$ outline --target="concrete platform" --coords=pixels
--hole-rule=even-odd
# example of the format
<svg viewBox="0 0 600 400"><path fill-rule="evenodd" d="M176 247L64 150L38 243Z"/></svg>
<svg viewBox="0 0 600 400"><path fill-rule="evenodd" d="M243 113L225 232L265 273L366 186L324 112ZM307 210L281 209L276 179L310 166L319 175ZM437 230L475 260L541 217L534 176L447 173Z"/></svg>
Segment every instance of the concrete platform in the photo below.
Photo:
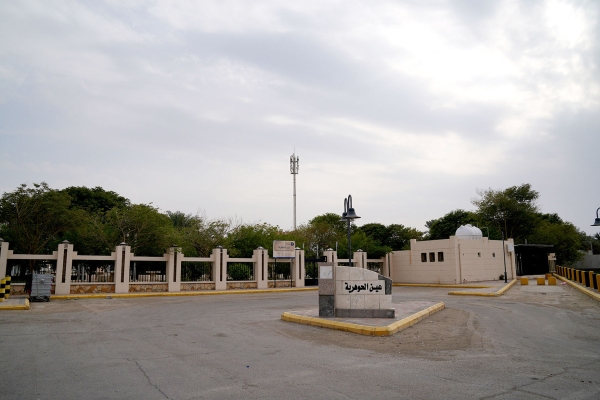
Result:
<svg viewBox="0 0 600 400"><path fill-rule="evenodd" d="M283 313L281 319L285 321L350 332L358 334L374 336L389 336L413 325L440 310L444 309L445 305L443 302L426 301L404 301L406 302L392 303L392 306L395 310L395 318L351 318L319 317L318 312L318 308L302 310L295 310Z"/></svg>
<svg viewBox="0 0 600 400"><path fill-rule="evenodd" d="M29 310L30 308L29 300L24 297L12 297L1 302L0 303L0 311L7 310Z"/></svg>

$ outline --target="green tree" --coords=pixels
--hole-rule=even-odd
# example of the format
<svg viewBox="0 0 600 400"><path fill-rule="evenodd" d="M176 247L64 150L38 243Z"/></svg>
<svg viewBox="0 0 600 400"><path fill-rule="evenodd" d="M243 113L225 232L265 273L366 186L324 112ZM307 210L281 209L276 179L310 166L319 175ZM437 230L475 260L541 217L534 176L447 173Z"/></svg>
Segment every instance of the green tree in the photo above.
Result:
<svg viewBox="0 0 600 400"><path fill-rule="evenodd" d="M34 254L49 253L56 249L56 245L63 240L66 232L72 229L78 216L70 210L71 199L67 194L50 188L43 182L29 187L24 183L12 192L4 193L0 201L0 233L4 239L10 242L13 250L18 253Z"/></svg>
<svg viewBox="0 0 600 400"><path fill-rule="evenodd" d="M441 218L432 220L426 222L426 226L429 230L427 237L428 240L448 239L450 236L454 236L458 228L462 225L470 224L473 225L478 225L479 221L478 216L472 212L458 209L448 213Z"/></svg>
<svg viewBox="0 0 600 400"><path fill-rule="evenodd" d="M83 186L79 187L69 187L60 191L60 192L65 193L71 198L71 208L77 208L85 210L91 213L95 213L99 212L104 213L116 207L123 208L129 206L130 202L129 200L112 191L105 191L102 187L89 188Z"/></svg>
<svg viewBox="0 0 600 400"><path fill-rule="evenodd" d="M191 256L196 256L205 257L209 256L213 249L219 245L223 246L227 246L227 237L233 229L234 225L232 220L219 219L209 220L203 215L196 215L182 228L178 230L179 237L178 242L183 249L184 254Z"/></svg>
<svg viewBox="0 0 600 400"><path fill-rule="evenodd" d="M406 250L410 248L410 239L422 240L424 236L424 233L414 228L408 227L401 224L392 224L387 227L388 235L388 239L383 243L387 246L391 247L392 250Z"/></svg>
<svg viewBox="0 0 600 400"><path fill-rule="evenodd" d="M194 221L195 217L191 214L186 214L180 211L171 212L173 211L167 211L166 213L171 220L174 227L179 228L183 228L188 227L194 225Z"/></svg>
<svg viewBox="0 0 600 400"><path fill-rule="evenodd" d="M229 250L229 254L233 257L251 257L254 250L261 246L269 250L272 255L273 241L279 239L281 234L280 228L266 223L258 223L256 224L243 224L238 226L231 230L226 238L226 246Z"/></svg>
<svg viewBox="0 0 600 400"><path fill-rule="evenodd" d="M164 254L168 247L175 243L178 237L170 219L167 215L160 213L158 209L150 205L144 204L136 204L123 208L113 208L106 213L104 219L96 231L109 249L114 249L120 242L124 242L131 246L131 251L138 255L151 256L158 256Z"/></svg>
<svg viewBox="0 0 600 400"><path fill-rule="evenodd" d="M528 238L529 243L553 245L556 253L557 264L562 265L568 265L580 259L583 255L580 250L582 246L581 233L574 225L568 222L564 222L555 214L542 214L536 228L535 232L531 234Z"/></svg>
<svg viewBox="0 0 600 400"><path fill-rule="evenodd" d="M386 227L385 225L378 223L369 223L358 228L358 230L363 232L374 241L380 248L374 252L374 258L382 257L380 255L384 248L389 249L389 251L408 249L409 248L411 239L422 239L423 233L413 228L406 227L400 224L392 224Z"/></svg>
<svg viewBox="0 0 600 400"><path fill-rule="evenodd" d="M488 224L492 227L503 231L507 238L513 238L516 243L522 243L525 238L535 232L536 227L538 210L536 202L539 197L539 193L531 188L531 184L523 184L519 186L513 186L506 189L497 191L492 189L482 190L477 192L480 198L471 201L478 208L477 213L483 222Z"/></svg>

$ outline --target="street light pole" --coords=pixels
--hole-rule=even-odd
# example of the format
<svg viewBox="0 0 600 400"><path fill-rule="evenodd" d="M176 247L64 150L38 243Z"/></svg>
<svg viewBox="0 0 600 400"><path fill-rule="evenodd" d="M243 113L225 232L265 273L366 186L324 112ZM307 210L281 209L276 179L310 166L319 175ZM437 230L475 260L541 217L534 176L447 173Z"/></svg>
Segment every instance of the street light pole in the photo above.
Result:
<svg viewBox="0 0 600 400"><path fill-rule="evenodd" d="M352 198L350 194L344 201L344 211L342 217L340 221L347 222L347 232L348 248L348 252L349 266L352 267L353 265L352 261L351 238L351 224L350 226L352 220L360 218L355 212L354 208L352 206Z"/></svg>

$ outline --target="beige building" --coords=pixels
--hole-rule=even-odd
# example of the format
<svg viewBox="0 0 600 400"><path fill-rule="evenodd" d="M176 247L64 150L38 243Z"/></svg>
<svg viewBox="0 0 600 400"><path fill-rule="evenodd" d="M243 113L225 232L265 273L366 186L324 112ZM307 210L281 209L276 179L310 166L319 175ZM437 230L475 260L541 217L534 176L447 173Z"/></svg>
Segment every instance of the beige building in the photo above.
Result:
<svg viewBox="0 0 600 400"><path fill-rule="evenodd" d="M516 267L514 252L514 244L512 239L504 240L504 255L503 251L503 242L499 240L490 240L482 235L481 230L470 225L459 227L455 235L448 239L425 241L411 240L410 250L400 251L394 251L392 255L390 276L394 283L424 283L449 284L496 280L504 273L506 263L507 279L516 279Z"/></svg>

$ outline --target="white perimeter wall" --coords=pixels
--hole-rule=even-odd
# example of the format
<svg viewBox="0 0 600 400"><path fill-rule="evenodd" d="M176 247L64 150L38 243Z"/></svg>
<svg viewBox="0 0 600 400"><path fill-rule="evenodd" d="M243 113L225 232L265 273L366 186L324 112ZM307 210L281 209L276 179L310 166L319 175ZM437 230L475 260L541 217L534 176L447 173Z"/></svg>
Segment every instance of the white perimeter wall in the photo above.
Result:
<svg viewBox="0 0 600 400"><path fill-rule="evenodd" d="M500 274L504 274L504 261L502 251L502 241L483 239L459 239L453 236L444 240L422 241L411 240L411 250L393 252L392 269L391 276L394 282L403 283L424 283L451 284L465 282L473 282L499 279ZM508 278L513 280L516 276L514 252L506 253L506 266ZM435 253L435 262L429 262L429 256L431 252ZM427 262L421 262L421 253L427 253ZM439 252L444 252L444 261L439 261ZM505 246L514 241L510 239L505 242Z"/></svg>

